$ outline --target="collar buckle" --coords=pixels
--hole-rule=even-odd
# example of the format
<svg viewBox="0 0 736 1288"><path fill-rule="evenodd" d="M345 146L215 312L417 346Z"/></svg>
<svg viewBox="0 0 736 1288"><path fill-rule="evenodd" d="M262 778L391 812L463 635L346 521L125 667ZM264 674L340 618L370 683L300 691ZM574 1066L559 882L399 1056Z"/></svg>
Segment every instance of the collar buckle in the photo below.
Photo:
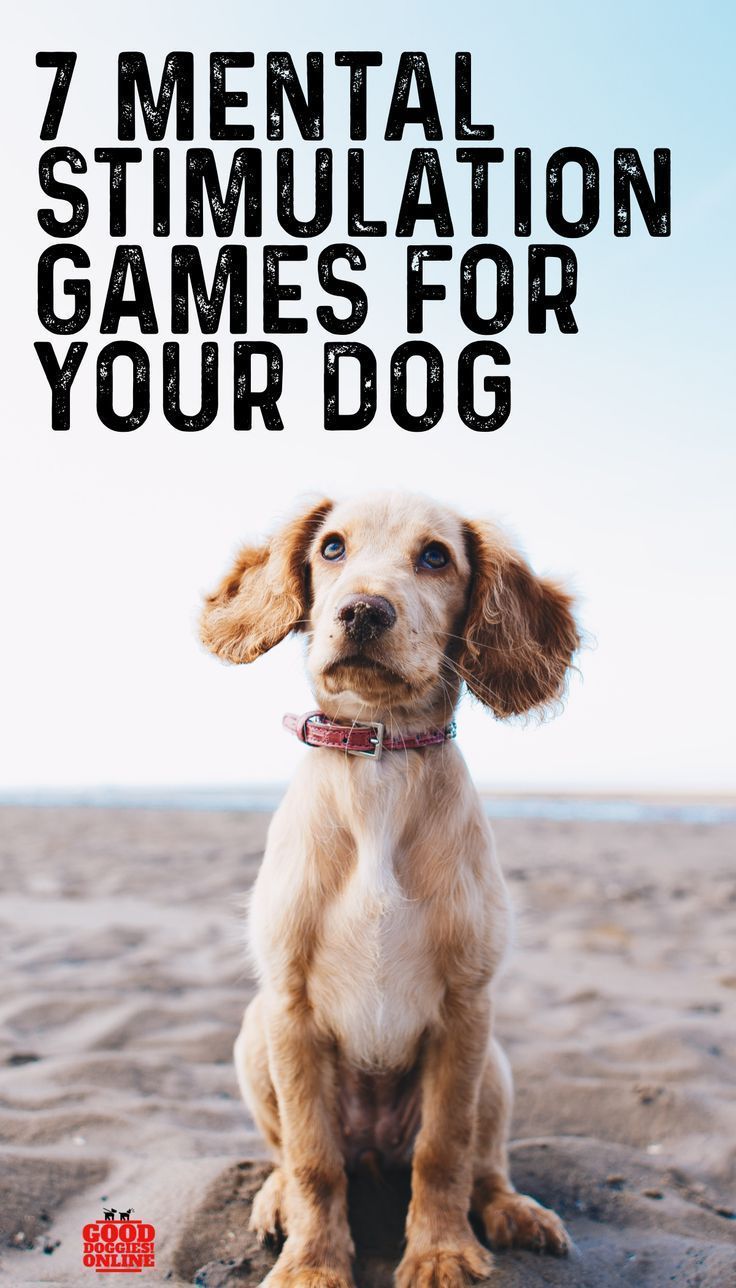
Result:
<svg viewBox="0 0 736 1288"><path fill-rule="evenodd" d="M356 722L355 727L375 730L374 736L369 740L373 745L373 750L363 750L352 748L348 745L346 748L347 754L371 759L376 761L380 760L383 752L385 733L385 724L376 721L374 722Z"/></svg>

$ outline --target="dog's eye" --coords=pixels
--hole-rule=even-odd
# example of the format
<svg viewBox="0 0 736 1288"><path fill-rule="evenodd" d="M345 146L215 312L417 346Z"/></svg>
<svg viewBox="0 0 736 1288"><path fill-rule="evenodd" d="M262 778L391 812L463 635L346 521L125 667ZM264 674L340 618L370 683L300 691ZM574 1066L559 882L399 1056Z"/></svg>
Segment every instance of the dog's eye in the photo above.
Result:
<svg viewBox="0 0 736 1288"><path fill-rule="evenodd" d="M342 539L336 536L329 536L323 543L321 549L321 553L324 558L331 561L337 560L341 558L345 555L345 545Z"/></svg>
<svg viewBox="0 0 736 1288"><path fill-rule="evenodd" d="M431 542L422 551L419 557L418 566L432 570L437 570L446 566L449 561L449 556L445 548L437 542Z"/></svg>

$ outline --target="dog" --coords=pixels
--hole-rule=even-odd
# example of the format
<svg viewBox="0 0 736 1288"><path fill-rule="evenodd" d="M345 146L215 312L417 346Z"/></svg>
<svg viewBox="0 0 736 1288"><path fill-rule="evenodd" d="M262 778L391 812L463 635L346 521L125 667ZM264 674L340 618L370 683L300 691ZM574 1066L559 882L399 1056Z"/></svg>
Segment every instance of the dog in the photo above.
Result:
<svg viewBox="0 0 736 1288"><path fill-rule="evenodd" d="M114 1221L116 1216L116 1209L103 1208L105 1221Z"/></svg>
<svg viewBox="0 0 736 1288"><path fill-rule="evenodd" d="M126 1211L119 1211L118 1221L126 1221L130 1219L131 1213L135 1210L131 1208Z"/></svg>
<svg viewBox="0 0 736 1288"><path fill-rule="evenodd" d="M556 1214L515 1190L509 1178L507 1150L512 1088L508 1063L492 1032L492 986L508 940L509 906L486 815L454 739L452 721L463 684L500 719L549 708L560 701L579 638L571 596L556 582L539 577L495 526L468 520L426 498L384 493L354 501L313 503L281 528L267 544L245 547L203 608L200 637L211 652L232 663L250 663L294 631L306 636L308 672L320 712L286 721L303 741L312 743L270 824L267 845L249 906L249 943L261 987L247 1009L234 1052L239 1087L277 1163L253 1203L251 1227L262 1241L287 1236L265 1285L351 1288L354 1250L347 1218L347 1172L370 1160L384 1168L411 1167L412 1194L396 1288L452 1288L489 1275L493 1257L472 1232L468 1214L475 1213L494 1249L515 1245L565 1254L569 1237Z"/></svg>

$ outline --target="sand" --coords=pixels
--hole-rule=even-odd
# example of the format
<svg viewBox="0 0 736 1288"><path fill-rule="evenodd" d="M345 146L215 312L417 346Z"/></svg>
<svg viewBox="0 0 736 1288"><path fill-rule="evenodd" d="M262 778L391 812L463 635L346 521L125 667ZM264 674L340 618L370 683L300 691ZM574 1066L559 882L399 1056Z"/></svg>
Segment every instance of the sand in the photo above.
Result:
<svg viewBox="0 0 736 1288"><path fill-rule="evenodd" d="M263 1148L238 1096L229 1053L250 988L240 947L240 904L259 862L268 815L248 813L5 807L0 812L4 978L0 1008L0 1278L4 1284L85 1285L101 1281L81 1265L81 1227L102 1216L102 1201L156 1226L156 1268L112 1282L198 1284L205 1288L258 1284L274 1258L256 1248L246 1229L249 1200L268 1168ZM694 1285L723 1288L736 1282L736 954L736 871L732 865L736 827L511 820L494 824L499 850L518 912L517 943L499 991L498 1028L514 1067L517 1092L512 1159L515 1184L558 1209L575 1239L576 1255L563 1263L527 1253L498 1253L492 1284L505 1288L520 1285ZM407 1184L395 1177L377 1192L364 1183L351 1195L359 1255L356 1279L365 1288L387 1285L399 1251Z"/></svg>

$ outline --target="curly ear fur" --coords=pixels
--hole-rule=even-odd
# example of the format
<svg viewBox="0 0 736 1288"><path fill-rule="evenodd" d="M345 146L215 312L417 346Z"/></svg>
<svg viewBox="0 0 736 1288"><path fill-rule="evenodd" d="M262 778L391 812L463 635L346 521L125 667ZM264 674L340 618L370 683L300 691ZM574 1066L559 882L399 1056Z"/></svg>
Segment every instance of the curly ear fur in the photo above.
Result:
<svg viewBox="0 0 736 1288"><path fill-rule="evenodd" d="M470 690L501 719L544 708L563 696L567 671L581 639L572 613L573 599L558 583L535 575L520 554L510 547L498 531L486 524L467 523L466 536L473 573L469 606L463 632L464 646L457 661Z"/></svg>
<svg viewBox="0 0 736 1288"><path fill-rule="evenodd" d="M308 595L306 561L308 547L316 530L332 506L332 501L324 500L291 521L276 533L268 544L260 547L246 547L239 552L232 567L212 594L206 597L200 621L200 636L207 648L220 657L233 663L248 663L276 645L290 632L304 627L308 606Z"/></svg>

